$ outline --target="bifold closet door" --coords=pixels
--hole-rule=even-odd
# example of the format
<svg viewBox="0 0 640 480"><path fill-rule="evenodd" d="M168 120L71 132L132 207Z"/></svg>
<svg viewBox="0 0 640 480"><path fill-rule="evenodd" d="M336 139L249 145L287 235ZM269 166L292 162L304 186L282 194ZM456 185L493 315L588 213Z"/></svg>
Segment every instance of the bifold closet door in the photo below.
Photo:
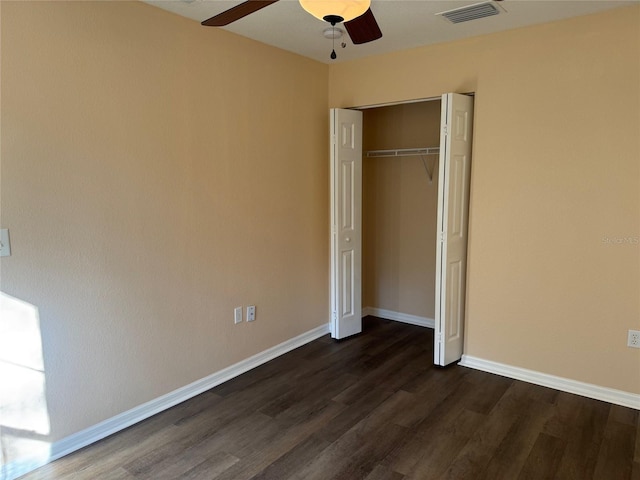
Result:
<svg viewBox="0 0 640 480"><path fill-rule="evenodd" d="M463 351L466 284L466 267L468 228L468 217L473 117L473 97L450 93L442 96L440 154L439 161L437 239L435 315L435 337L434 360L436 365L444 366L460 359Z"/></svg>
<svg viewBox="0 0 640 480"><path fill-rule="evenodd" d="M362 332L362 313L361 300L362 280L361 276L362 248L362 112L353 110L331 109L330 116L331 150L330 166L331 203L330 207L331 235L330 295L331 299L331 333L333 338L340 339Z"/></svg>

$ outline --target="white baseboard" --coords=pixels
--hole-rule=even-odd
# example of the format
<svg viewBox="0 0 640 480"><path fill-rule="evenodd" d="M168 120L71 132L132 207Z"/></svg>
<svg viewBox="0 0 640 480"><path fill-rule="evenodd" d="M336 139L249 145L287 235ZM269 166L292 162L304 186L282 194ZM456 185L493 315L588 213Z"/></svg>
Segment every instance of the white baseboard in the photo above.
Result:
<svg viewBox="0 0 640 480"><path fill-rule="evenodd" d="M0 480L12 480L46 464L80 449L185 401L267 362L290 351L329 333L329 324L325 324L309 331L201 379L104 421L52 444L49 455L44 458L19 460L0 467Z"/></svg>
<svg viewBox="0 0 640 480"><path fill-rule="evenodd" d="M400 322L430 328L434 328L435 324L433 318L424 317L408 314L372 307L366 307L362 309L362 317L369 315Z"/></svg>
<svg viewBox="0 0 640 480"><path fill-rule="evenodd" d="M640 411L640 395L587 383L556 376L483 359L467 355L463 355L459 365L523 381L598 400L635 409Z"/></svg>

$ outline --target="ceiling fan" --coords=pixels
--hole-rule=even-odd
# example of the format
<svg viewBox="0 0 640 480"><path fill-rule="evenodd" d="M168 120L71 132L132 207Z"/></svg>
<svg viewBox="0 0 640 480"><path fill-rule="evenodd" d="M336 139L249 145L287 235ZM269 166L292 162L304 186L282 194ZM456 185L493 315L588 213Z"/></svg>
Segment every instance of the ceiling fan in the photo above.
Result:
<svg viewBox="0 0 640 480"><path fill-rule="evenodd" d="M329 23L333 26L344 21L345 28L354 44L361 44L373 41L382 37L382 33L370 8L370 0L300 0L301 7L314 16ZM225 26L274 3L279 0L247 0L231 8L200 23L204 26L211 26L218 27ZM332 56L334 59L335 52Z"/></svg>

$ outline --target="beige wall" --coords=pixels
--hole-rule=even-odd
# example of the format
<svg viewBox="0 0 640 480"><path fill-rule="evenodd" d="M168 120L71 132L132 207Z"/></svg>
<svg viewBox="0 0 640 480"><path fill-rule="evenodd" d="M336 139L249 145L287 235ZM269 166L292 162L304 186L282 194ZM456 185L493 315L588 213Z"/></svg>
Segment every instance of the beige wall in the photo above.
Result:
<svg viewBox="0 0 640 480"><path fill-rule="evenodd" d="M168 13L138 2L2 2L2 154L1 226L10 228L13 256L2 259L2 291L39 308L52 440L57 440L219 370L328 321L328 227L327 66ZM234 306L257 305L257 322L233 325Z"/></svg>
<svg viewBox="0 0 640 480"><path fill-rule="evenodd" d="M640 161L640 7L636 6L595 15L330 66L330 107L365 105L435 96L447 91L476 92L474 149L470 221L466 353L477 357L640 394L640 350L626 347L627 329L640 329ZM629 237L632 243L614 243Z"/></svg>
<svg viewBox="0 0 640 480"><path fill-rule="evenodd" d="M424 158L429 169L434 168L431 184L421 157L364 158L363 165L363 306L372 307L434 319L436 214L437 210L437 157L429 156ZM363 111L363 151L439 146L440 101L431 101L368 109Z"/></svg>

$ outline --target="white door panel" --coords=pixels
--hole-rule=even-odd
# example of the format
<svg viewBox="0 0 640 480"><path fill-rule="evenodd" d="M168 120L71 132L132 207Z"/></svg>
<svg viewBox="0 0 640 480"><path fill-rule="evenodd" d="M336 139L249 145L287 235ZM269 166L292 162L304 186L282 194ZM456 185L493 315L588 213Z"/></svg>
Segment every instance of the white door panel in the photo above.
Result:
<svg viewBox="0 0 640 480"><path fill-rule="evenodd" d="M466 285L466 265L468 230L468 214L471 162L473 98L457 94L445 94L442 98L442 103L438 206L438 229L436 271L436 296L434 361L436 365L445 366L461 358L463 350Z"/></svg>
<svg viewBox="0 0 640 480"><path fill-rule="evenodd" d="M362 181L362 112L352 110L332 109L330 113L331 125L331 265L331 332L333 338L340 339L362 332L361 303L361 243L362 229L361 225Z"/></svg>

